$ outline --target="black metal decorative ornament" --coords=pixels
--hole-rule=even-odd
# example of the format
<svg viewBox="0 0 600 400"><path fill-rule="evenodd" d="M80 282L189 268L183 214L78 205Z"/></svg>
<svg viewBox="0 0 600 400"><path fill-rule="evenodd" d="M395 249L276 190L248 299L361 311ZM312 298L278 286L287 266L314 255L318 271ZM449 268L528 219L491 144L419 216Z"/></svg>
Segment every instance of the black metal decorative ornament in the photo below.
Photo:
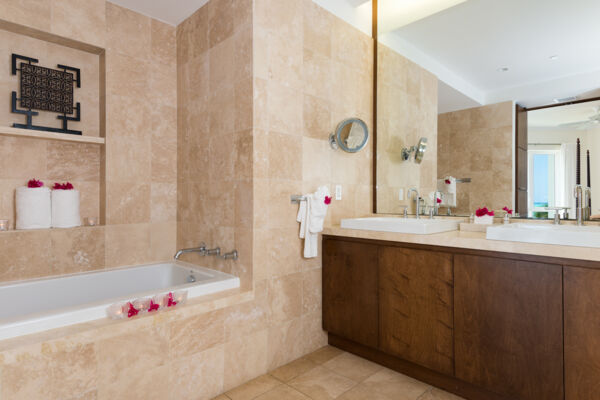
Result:
<svg viewBox="0 0 600 400"><path fill-rule="evenodd" d="M81 106L78 101L74 107L74 82L79 89L81 86L80 69L58 64L56 70L35 65L38 61L37 59L23 56L16 54L12 54L12 75L16 75L18 70L20 74L20 98L13 90L11 105L13 113L26 115L26 124L13 123L13 127L17 128L48 131L78 135L82 135L81 131L68 129L68 121L80 121L81 113ZM33 125L33 117L40 113L32 110L48 111L63 114L56 117L62 121L62 128L48 127Z"/></svg>

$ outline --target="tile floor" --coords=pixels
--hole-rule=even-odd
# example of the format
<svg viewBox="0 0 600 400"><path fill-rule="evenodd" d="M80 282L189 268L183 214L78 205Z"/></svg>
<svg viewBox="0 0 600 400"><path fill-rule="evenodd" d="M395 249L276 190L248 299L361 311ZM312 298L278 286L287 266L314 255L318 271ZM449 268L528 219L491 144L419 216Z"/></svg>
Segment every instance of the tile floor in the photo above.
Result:
<svg viewBox="0 0 600 400"><path fill-rule="evenodd" d="M326 346L318 350L229 391L212 400L328 400L332 399L347 400L463 400L458 397L359 357L330 346Z"/></svg>

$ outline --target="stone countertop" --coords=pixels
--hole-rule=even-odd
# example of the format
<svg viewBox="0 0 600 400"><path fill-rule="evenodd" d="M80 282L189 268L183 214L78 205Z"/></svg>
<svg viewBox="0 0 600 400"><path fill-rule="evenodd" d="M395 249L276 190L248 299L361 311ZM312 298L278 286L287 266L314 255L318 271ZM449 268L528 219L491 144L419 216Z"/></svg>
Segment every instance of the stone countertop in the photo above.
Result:
<svg viewBox="0 0 600 400"><path fill-rule="evenodd" d="M504 241L487 240L485 232L477 232L455 231L425 235L360 230L341 228L339 224L324 228L323 235L368 239L397 242L449 247L491 251L522 254L592 261L600 261L600 248L579 247Z"/></svg>

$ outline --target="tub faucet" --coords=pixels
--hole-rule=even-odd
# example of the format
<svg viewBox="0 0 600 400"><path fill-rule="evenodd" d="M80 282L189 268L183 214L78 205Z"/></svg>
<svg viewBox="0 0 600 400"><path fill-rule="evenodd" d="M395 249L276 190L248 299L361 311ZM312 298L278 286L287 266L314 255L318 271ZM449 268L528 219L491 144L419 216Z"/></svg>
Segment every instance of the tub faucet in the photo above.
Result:
<svg viewBox="0 0 600 400"><path fill-rule="evenodd" d="M174 257L175 260L178 260L182 254L186 253L190 253L195 252L203 254L201 255L206 255L206 245L202 242L199 247L193 248L182 249L178 250Z"/></svg>
<svg viewBox="0 0 600 400"><path fill-rule="evenodd" d="M408 196L409 200L413 191L416 195L416 219L419 219L420 217L420 198L418 190L415 188L410 188L408 191Z"/></svg>

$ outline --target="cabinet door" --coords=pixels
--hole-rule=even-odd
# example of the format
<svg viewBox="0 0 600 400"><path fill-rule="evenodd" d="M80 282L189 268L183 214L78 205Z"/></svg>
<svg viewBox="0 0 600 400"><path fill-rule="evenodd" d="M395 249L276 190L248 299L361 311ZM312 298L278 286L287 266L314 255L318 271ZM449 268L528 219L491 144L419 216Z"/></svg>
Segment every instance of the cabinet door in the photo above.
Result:
<svg viewBox="0 0 600 400"><path fill-rule="evenodd" d="M380 346L383 351L434 370L450 375L454 375L453 352L453 278L451 254L394 247L381 247L379 257L380 279L379 283L380 293Z"/></svg>
<svg viewBox="0 0 600 400"><path fill-rule="evenodd" d="M326 331L367 346L378 347L378 303L377 282L378 278L377 261L377 246L355 242L323 239L323 326Z"/></svg>
<svg viewBox="0 0 600 400"><path fill-rule="evenodd" d="M565 346L565 399L570 400L586 400L597 399L600 395L600 270L596 270L571 267L565 267L564 272Z"/></svg>
<svg viewBox="0 0 600 400"><path fill-rule="evenodd" d="M454 261L455 307L455 363L456 377L502 395L521 400L546 400L563 399L562 270L562 266L475 256L455 255Z"/></svg>

